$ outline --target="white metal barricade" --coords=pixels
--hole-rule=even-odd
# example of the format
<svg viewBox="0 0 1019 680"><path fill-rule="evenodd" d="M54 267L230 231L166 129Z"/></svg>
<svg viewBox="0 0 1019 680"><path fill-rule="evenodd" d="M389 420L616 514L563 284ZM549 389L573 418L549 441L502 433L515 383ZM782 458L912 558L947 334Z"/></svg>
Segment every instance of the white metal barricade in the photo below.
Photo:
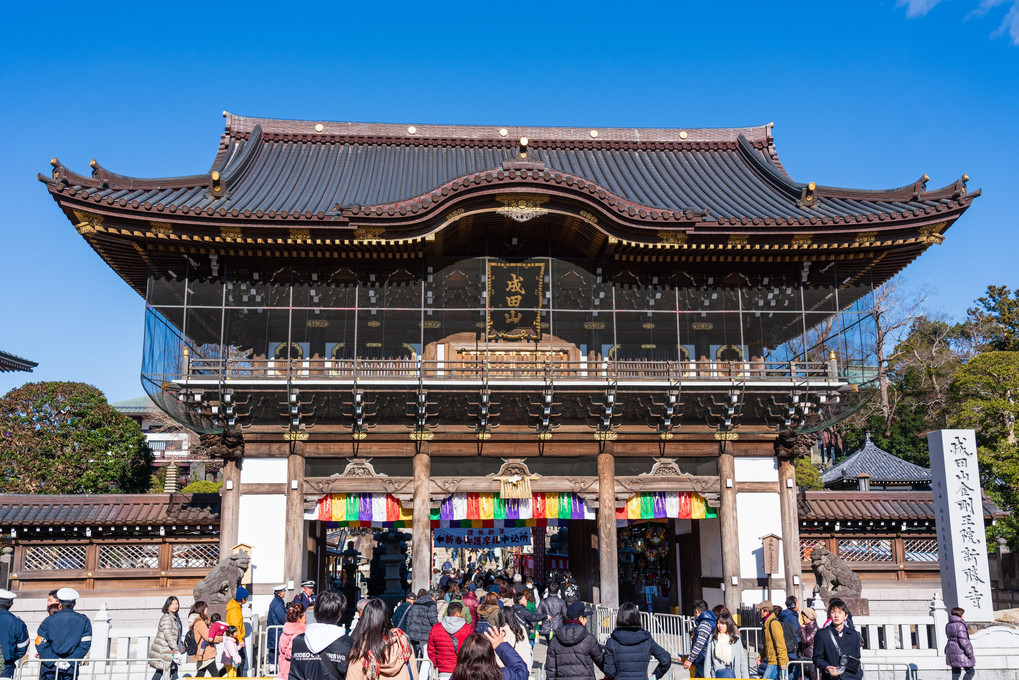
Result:
<svg viewBox="0 0 1019 680"><path fill-rule="evenodd" d="M868 680L918 680L918 671L915 665L901 662L864 662L862 665L864 676Z"/></svg>
<svg viewBox="0 0 1019 680"><path fill-rule="evenodd" d="M279 637L282 633L283 625L274 625L266 627L260 631L258 648L257 665L255 669L260 677L276 676L278 673L278 664L276 659L271 656L268 642L271 638L275 638L276 643L273 647L274 651L279 649Z"/></svg>
<svg viewBox="0 0 1019 680"><path fill-rule="evenodd" d="M55 680L128 680L150 678L156 669L150 663L154 663L163 668L163 679L170 680L170 664L161 659L139 658L87 658L76 662L77 668L63 669L55 668ZM58 663L67 661L63 659L27 659L16 666L14 680L37 680L41 676L43 664Z"/></svg>

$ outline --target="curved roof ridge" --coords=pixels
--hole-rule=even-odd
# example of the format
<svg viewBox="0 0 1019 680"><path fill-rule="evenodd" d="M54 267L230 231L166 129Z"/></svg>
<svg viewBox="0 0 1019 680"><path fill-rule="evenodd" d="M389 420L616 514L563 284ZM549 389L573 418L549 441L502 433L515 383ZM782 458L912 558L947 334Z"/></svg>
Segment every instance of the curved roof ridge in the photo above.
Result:
<svg viewBox="0 0 1019 680"><path fill-rule="evenodd" d="M930 469L911 463L880 448L873 441L868 432L863 446L836 465L821 473L821 479L827 485L846 480L854 480L862 474L868 474L872 482L922 483L932 481Z"/></svg>
<svg viewBox="0 0 1019 680"><path fill-rule="evenodd" d="M420 139L444 139L512 141L525 137L541 140L592 142L604 141L689 143L696 142L736 142L741 135L756 144L770 144L772 123L754 126L707 128L635 128L592 126L588 127L568 126L486 125L460 125L354 122L279 119L242 116L225 111L227 136L245 136L259 126L266 135L300 135L330 137L364 137Z"/></svg>

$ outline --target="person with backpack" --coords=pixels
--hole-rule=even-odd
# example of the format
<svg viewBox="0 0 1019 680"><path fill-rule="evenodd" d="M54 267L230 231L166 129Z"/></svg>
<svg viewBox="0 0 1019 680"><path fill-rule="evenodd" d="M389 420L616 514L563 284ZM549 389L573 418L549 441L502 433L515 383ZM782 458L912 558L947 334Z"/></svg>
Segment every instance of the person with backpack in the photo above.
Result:
<svg viewBox="0 0 1019 680"><path fill-rule="evenodd" d="M543 620L541 631L542 637L547 639L562 626L566 612L566 603L559 595L559 585L553 581L549 586L546 595L538 605L537 613Z"/></svg>
<svg viewBox="0 0 1019 680"><path fill-rule="evenodd" d="M393 623L407 634L406 619L411 607L416 602L416 594L412 591L407 591L404 601L399 604L396 608L393 615Z"/></svg>
<svg viewBox="0 0 1019 680"><path fill-rule="evenodd" d="M342 593L327 591L317 596L315 612L316 623L306 625L305 632L296 636L292 642L289 674L289 680L345 680L348 668L348 659L352 641L339 624L346 608L346 598Z"/></svg>
<svg viewBox="0 0 1019 680"><path fill-rule="evenodd" d="M432 629L439 621L437 605L427 589L422 588L418 593L415 601L406 616L404 630L412 643L416 654L420 654L426 647Z"/></svg>
<svg viewBox="0 0 1019 680"><path fill-rule="evenodd" d="M457 657L461 646L468 636L474 632L471 626L467 625L463 617L464 607L461 602L452 602L448 605L446 613L441 622L434 625L430 632L427 643L427 656L438 672L440 680L446 680L453 672L457 663Z"/></svg>
<svg viewBox="0 0 1019 680"><path fill-rule="evenodd" d="M793 596L788 596L785 601L786 608L778 615L779 620L782 625L787 648L787 654L790 661L799 661L799 649L800 637L798 632L801 626L799 615L797 610L798 604L797 598ZM801 668L799 664L791 664L788 670L788 680L797 680L801 674Z"/></svg>
<svg viewBox="0 0 1019 680"><path fill-rule="evenodd" d="M627 602L621 604L618 610L616 621L616 627L605 644L604 667L605 676L617 680L647 680L650 660L653 656L657 661L653 676L659 680L668 674L671 663L671 658L668 652L653 640L650 633L642 627L639 607L635 604Z"/></svg>
<svg viewBox="0 0 1019 680"><path fill-rule="evenodd" d="M779 678L788 665L788 657L787 646L783 627L778 618L781 609L775 606L768 600L756 605L762 616L762 626L764 630L764 650L759 659L759 669L761 678L766 680Z"/></svg>
<svg viewBox="0 0 1019 680"><path fill-rule="evenodd" d="M216 677L220 674L216 662L216 644L222 642L222 636L211 636L207 602L201 601L196 601L189 610L188 623L188 631L184 638L184 653L195 661L196 665L195 677L203 677L207 674L211 677Z"/></svg>
<svg viewBox="0 0 1019 680"><path fill-rule="evenodd" d="M510 644L525 663L529 669L533 663L533 652L527 634L526 628L520 620L507 608L503 608L497 614L498 628L505 638L506 642ZM497 656L497 664L501 669L504 663Z"/></svg>
<svg viewBox="0 0 1019 680"><path fill-rule="evenodd" d="M347 673L350 680L411 680L415 675L412 668L414 662L414 652L409 640L404 632L392 625L388 606L381 599L373 598L365 606L361 619L353 635Z"/></svg>
<svg viewBox="0 0 1019 680"><path fill-rule="evenodd" d="M705 670L706 648L717 621L717 617L709 607L706 601L699 599L693 602L696 627L691 633L693 640L690 652L683 665L685 669L689 670L694 666L697 677L705 677Z"/></svg>

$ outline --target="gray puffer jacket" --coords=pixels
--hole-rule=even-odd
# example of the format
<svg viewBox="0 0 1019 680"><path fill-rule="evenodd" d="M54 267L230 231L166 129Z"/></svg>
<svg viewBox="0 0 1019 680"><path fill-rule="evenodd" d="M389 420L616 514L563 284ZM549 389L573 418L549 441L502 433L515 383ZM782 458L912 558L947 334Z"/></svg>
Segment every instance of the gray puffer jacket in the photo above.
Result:
<svg viewBox="0 0 1019 680"><path fill-rule="evenodd" d="M402 628L411 640L422 644L427 642L432 628L439 621L437 604L429 595L417 599L407 614Z"/></svg>
<svg viewBox="0 0 1019 680"><path fill-rule="evenodd" d="M544 620L541 625L541 631L543 635L556 632L563 624L566 614L566 604L562 598L557 595L548 595L537 605L537 613L543 620L550 616L552 621Z"/></svg>
<svg viewBox="0 0 1019 680"><path fill-rule="evenodd" d="M160 662L165 663L168 670L173 659L173 655L180 651L182 639L182 623L177 615L167 612L162 615L159 621L156 634L152 641L149 651L149 665L160 670L164 667Z"/></svg>

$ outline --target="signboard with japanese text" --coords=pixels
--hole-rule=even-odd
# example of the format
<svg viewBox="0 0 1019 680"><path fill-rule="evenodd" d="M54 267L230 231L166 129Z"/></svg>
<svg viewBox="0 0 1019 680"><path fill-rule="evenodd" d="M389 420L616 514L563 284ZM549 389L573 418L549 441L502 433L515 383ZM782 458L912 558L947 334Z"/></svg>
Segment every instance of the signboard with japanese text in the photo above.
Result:
<svg viewBox="0 0 1019 680"><path fill-rule="evenodd" d="M967 622L993 621L993 617L988 560L975 435L974 430L940 430L929 434L928 439L933 487L939 559L944 603L950 608L958 606L965 610Z"/></svg>
<svg viewBox="0 0 1019 680"><path fill-rule="evenodd" d="M459 547L470 548L488 548L530 545L531 541L530 528L525 527L519 528L440 528L434 529L434 544L436 548L455 548Z"/></svg>
<svg viewBox="0 0 1019 680"><path fill-rule="evenodd" d="M540 340L542 336L540 310L543 300L543 287L546 262L525 262L515 263L490 261L487 268L488 302L488 335L489 339L512 340Z"/></svg>

